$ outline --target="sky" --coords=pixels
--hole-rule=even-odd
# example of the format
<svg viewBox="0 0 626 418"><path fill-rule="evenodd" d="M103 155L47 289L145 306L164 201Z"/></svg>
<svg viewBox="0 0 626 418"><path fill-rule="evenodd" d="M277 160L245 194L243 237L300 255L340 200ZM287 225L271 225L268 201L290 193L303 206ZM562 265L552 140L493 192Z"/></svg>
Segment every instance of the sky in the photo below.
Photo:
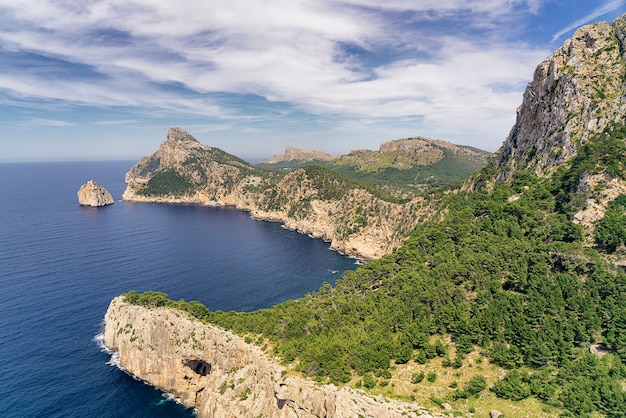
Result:
<svg viewBox="0 0 626 418"><path fill-rule="evenodd" d="M499 148L515 122L516 110L535 68L582 25L601 20L610 22L626 11L626 0L117 0L0 0L0 162L137 159L152 154L166 137L168 127L179 126L204 143L250 160L282 153L287 145L339 155L354 149L377 149L382 142L419 135L493 151Z"/></svg>

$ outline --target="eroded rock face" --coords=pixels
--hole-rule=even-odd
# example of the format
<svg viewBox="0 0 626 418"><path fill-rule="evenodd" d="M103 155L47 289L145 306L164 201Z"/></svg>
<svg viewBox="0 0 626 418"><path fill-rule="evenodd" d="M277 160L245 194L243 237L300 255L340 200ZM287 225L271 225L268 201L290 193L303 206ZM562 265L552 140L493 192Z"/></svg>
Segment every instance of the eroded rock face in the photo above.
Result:
<svg viewBox="0 0 626 418"><path fill-rule="evenodd" d="M150 309L126 303L121 296L111 302L105 317L104 343L110 349L118 352L121 366L130 373L164 391L174 394L185 406L197 408L199 417L255 417L259 416L285 418L358 417L432 417L426 410L414 404L367 396L364 392L330 385L317 385L312 381L287 373L285 368L271 359L258 347L225 330L189 319L185 313L165 308Z"/></svg>
<svg viewBox="0 0 626 418"><path fill-rule="evenodd" d="M90 206L99 207L114 204L114 200L111 194L102 186L97 183L93 180L90 180L81 186L77 193L79 204L85 206Z"/></svg>
<svg viewBox="0 0 626 418"><path fill-rule="evenodd" d="M626 120L626 89L623 82L626 75L626 14L611 23L601 22L582 27L548 58L537 66L533 80L528 85L523 97L523 102L517 111L517 120L503 146L494 156L493 163L504 169L501 173L499 180L507 180L516 168L522 168L543 175L550 174L554 169L574 156L579 146L599 132L616 124L623 124Z"/></svg>

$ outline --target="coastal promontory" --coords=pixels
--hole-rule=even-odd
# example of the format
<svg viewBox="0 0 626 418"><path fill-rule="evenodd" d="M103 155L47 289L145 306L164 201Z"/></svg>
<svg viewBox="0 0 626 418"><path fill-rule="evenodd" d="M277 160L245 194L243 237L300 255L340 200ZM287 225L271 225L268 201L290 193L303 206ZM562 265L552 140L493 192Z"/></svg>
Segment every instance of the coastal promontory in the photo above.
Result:
<svg viewBox="0 0 626 418"><path fill-rule="evenodd" d="M81 186L77 193L79 204L82 206L88 206L99 207L114 204L114 199L108 190L93 180L90 180Z"/></svg>
<svg viewBox="0 0 626 418"><path fill-rule="evenodd" d="M428 163L452 159L450 148L435 148L436 142L414 137L384 145L380 151L356 151L327 165L302 166L281 160L281 170L263 171L221 151L202 145L179 130L172 130L157 153L140 161L127 175L126 199L235 206L302 231L306 225L330 226L327 237L336 249L345 246L363 252L356 239L367 237L382 256L299 298L254 312L215 312L197 302L174 301L157 292L131 293L113 302L106 317L105 345L119 353L122 367L197 408L201 416L327 416L409 416L423 413L415 405L424 405L447 416L506 417L623 416L626 409L626 272L626 100L626 14L611 24L600 22L578 29L572 38L539 66L519 108L517 121L503 145L486 166L459 185L402 200L350 178L345 172L361 179L382 172L394 179L426 168ZM370 397L362 392L406 401L401 403Z"/></svg>
<svg viewBox="0 0 626 418"><path fill-rule="evenodd" d="M319 153L305 154L288 147L285 159L304 158L292 167L279 165L278 169L264 169L250 164L217 148L202 144L181 128L170 128L166 139L154 154L139 161L126 175L127 187L123 195L123 200L141 202L187 203L211 206L230 206L250 212L254 219L281 222L288 228L328 241L333 249L364 259L375 259L389 253L402 244L416 225L433 212L422 195L414 193L392 195L396 188L387 179L384 184L359 180L380 176L408 176L411 182L435 162L444 167L449 163L454 166L480 164L487 154L449 144L444 148L441 141L421 139L402 139L382 147L381 151L361 151L337 160L330 166L321 165ZM309 165L308 159L312 154L318 163ZM425 185L420 183L420 187L414 184L406 188L418 190Z"/></svg>
<svg viewBox="0 0 626 418"><path fill-rule="evenodd" d="M123 295L112 300L105 316L104 345L119 355L120 366L130 373L175 396L185 406L196 409L199 417L278 417L282 418L361 417L398 417L429 418L433 416L416 404L369 396L359 390L319 384L296 375L267 355L261 348L230 332L192 318L185 312L165 307L145 307L127 303Z"/></svg>

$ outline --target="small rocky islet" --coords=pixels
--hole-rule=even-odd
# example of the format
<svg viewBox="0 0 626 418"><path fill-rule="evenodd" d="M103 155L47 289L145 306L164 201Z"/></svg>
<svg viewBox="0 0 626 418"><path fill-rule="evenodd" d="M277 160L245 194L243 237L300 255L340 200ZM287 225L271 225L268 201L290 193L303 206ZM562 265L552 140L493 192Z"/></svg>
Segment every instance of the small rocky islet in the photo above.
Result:
<svg viewBox="0 0 626 418"><path fill-rule="evenodd" d="M93 180L90 180L81 186L77 193L78 201L81 206L101 207L114 204L114 199L108 190Z"/></svg>

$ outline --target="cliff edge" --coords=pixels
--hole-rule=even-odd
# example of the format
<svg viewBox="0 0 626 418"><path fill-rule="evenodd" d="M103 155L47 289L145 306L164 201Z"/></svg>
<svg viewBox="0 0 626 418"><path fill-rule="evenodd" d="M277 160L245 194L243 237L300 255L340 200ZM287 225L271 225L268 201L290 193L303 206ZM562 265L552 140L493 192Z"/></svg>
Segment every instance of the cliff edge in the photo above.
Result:
<svg viewBox="0 0 626 418"><path fill-rule="evenodd" d="M570 193L575 193L582 204L575 206L573 220L586 228L589 238L595 226L604 216L606 206L619 195L626 193L626 178L620 169L607 167L606 161L624 159L615 147L605 140L602 145L597 145L607 137L621 138L626 119L626 13L610 23L602 21L581 27L550 56L536 67L533 80L529 83L523 96L523 102L517 110L517 120L502 147L493 156L492 163L498 170L497 181L508 181L517 170L549 177L559 174L558 170L575 168L582 161L589 160L587 169L581 170L573 176Z"/></svg>
<svg viewBox="0 0 626 418"><path fill-rule="evenodd" d="M621 15L612 24L602 21L581 27L550 56L536 67L533 79L526 88L521 106L517 110L517 120L502 147L493 157L494 164L502 169L499 180L508 180L516 168L533 172L539 175L550 175L562 164L573 158L580 147L595 135L626 121L626 89L624 85L626 74L626 15Z"/></svg>
<svg viewBox="0 0 626 418"><path fill-rule="evenodd" d="M432 417L426 410L414 404L370 396L361 391L329 385L321 385L292 374L284 367L275 362L256 345L247 343L238 336L214 326L190 319L186 313L165 307L148 308L127 303L121 295L112 300L105 316L104 343L107 348L118 353L121 367L133 375L178 398L183 405L197 409L199 417L275 417L279 418L364 417Z"/></svg>

